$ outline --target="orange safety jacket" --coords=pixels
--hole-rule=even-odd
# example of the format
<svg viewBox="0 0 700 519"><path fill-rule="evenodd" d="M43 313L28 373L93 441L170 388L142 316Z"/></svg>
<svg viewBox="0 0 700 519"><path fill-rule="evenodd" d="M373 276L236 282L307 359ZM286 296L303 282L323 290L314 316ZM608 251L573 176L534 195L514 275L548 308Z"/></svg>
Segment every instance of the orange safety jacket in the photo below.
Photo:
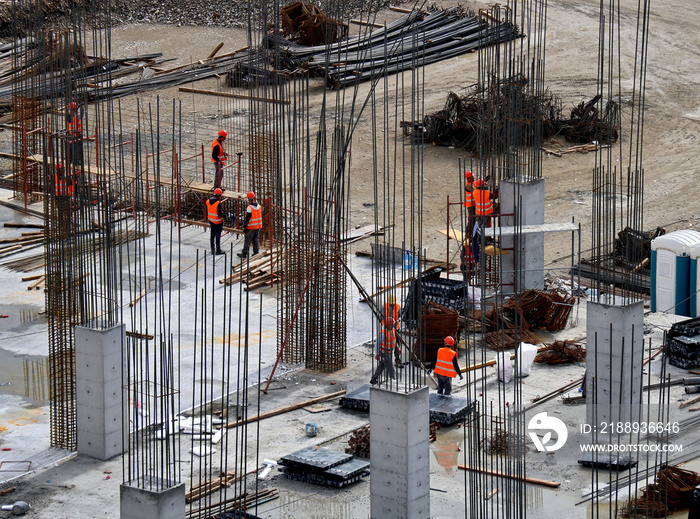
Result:
<svg viewBox="0 0 700 519"><path fill-rule="evenodd" d="M485 189L475 189L473 193L473 197L475 205L475 211L476 215L489 215L493 213L493 204L490 191Z"/></svg>
<svg viewBox="0 0 700 519"><path fill-rule="evenodd" d="M437 374L453 378L457 376L453 363L453 359L458 354L453 350L447 347L443 347L438 350L436 363L434 371Z"/></svg>
<svg viewBox="0 0 700 519"><path fill-rule="evenodd" d="M396 337L394 329L384 329L380 332L381 334L380 349L382 353L390 353L394 348L396 344Z"/></svg>
<svg viewBox="0 0 700 519"><path fill-rule="evenodd" d="M58 173L55 173L55 192L56 196L72 196L74 193L74 187L72 183L69 183L68 179L64 178L65 177L59 178Z"/></svg>
<svg viewBox="0 0 700 519"><path fill-rule="evenodd" d="M219 224L223 223L224 219L218 214L218 207L222 200L216 200L213 202L209 198L206 203L208 218L209 221L214 224Z"/></svg>
<svg viewBox="0 0 700 519"><path fill-rule="evenodd" d="M212 151L211 162L215 163L218 162L225 163L225 153L223 147L221 143L217 137L212 143ZM213 157L217 156L219 160L218 161ZM216 150L217 146L219 148L218 153Z"/></svg>
<svg viewBox="0 0 700 519"><path fill-rule="evenodd" d="M384 303L384 318L391 317L394 321L395 325L397 325L399 321L400 311L400 305L396 304L388 303Z"/></svg>
<svg viewBox="0 0 700 519"><path fill-rule="evenodd" d="M257 206L249 205L248 207L251 211L251 217L246 226L246 229L250 230L254 229L258 229L262 228L262 207L258 204Z"/></svg>
<svg viewBox="0 0 700 519"><path fill-rule="evenodd" d="M473 191L471 191L467 189L466 188L472 186L472 182L468 182L465 188L465 199L464 206L465 208L469 208L473 206L474 206L474 202Z"/></svg>
<svg viewBox="0 0 700 519"><path fill-rule="evenodd" d="M74 137L80 137L82 130L82 123L80 118L77 113L72 115L67 124L68 133Z"/></svg>

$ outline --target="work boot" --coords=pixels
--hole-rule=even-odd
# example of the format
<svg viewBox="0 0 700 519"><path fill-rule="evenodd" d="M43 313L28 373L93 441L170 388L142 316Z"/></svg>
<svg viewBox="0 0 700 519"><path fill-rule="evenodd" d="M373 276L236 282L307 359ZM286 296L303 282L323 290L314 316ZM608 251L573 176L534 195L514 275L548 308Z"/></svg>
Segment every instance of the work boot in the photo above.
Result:
<svg viewBox="0 0 700 519"><path fill-rule="evenodd" d="M214 255L215 255L215 249L213 246L211 249L211 254Z"/></svg>
<svg viewBox="0 0 700 519"><path fill-rule="evenodd" d="M375 385L377 383L377 379L373 377L372 377L370 381L371 386L372 385Z"/></svg>
<svg viewBox="0 0 700 519"><path fill-rule="evenodd" d="M237 253L237 256L241 258L243 258L247 257L247 252L242 252L244 251Z"/></svg>
<svg viewBox="0 0 700 519"><path fill-rule="evenodd" d="M223 251L219 248L218 248L215 253L217 255L222 255L226 253Z"/></svg>

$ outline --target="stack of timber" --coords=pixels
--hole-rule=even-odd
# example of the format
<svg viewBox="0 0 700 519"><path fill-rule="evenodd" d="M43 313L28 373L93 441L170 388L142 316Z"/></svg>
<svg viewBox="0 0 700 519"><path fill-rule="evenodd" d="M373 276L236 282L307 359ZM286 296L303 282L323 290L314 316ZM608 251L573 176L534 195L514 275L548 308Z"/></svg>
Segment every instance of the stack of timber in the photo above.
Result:
<svg viewBox="0 0 700 519"><path fill-rule="evenodd" d="M249 258L243 258L240 263L232 265L232 273L231 275L219 280L219 283L229 285L240 282L247 284L245 289L250 290L264 286L270 286L279 276L282 269L281 260L283 256L276 251L274 257L270 250L264 250Z"/></svg>
<svg viewBox="0 0 700 519"><path fill-rule="evenodd" d="M238 480L235 475L235 472L230 471L221 474L219 477L194 485L192 487L186 494L186 503L191 503L220 490L223 487L229 487Z"/></svg>
<svg viewBox="0 0 700 519"><path fill-rule="evenodd" d="M580 362L586 359L586 351L577 341L567 340L562 341L556 341L541 348L534 360L535 363L558 364Z"/></svg>

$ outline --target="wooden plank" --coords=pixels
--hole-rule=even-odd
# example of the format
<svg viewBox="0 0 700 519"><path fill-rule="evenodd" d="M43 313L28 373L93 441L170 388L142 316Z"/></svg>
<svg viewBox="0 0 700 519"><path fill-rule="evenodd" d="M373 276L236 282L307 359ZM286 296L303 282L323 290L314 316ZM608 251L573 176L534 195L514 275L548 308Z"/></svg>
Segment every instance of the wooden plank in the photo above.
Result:
<svg viewBox="0 0 700 519"><path fill-rule="evenodd" d="M458 465L459 469L471 471L506 478L549 487L556 488L560 487L561 483L537 478L528 477L524 477L514 474L474 467L467 465Z"/></svg>
<svg viewBox="0 0 700 519"><path fill-rule="evenodd" d="M277 410L264 413L248 419L226 424L222 427L231 428L236 427L243 424L252 423L267 418L295 410L314 404L322 402L336 398L345 394L347 390L343 390L336 392L309 400L288 406Z"/></svg>
<svg viewBox="0 0 700 519"><path fill-rule="evenodd" d="M206 59L207 60L211 60L218 52L223 46L224 44L224 42L222 42L218 44L218 45L210 54Z"/></svg>
<svg viewBox="0 0 700 519"><path fill-rule="evenodd" d="M281 104L289 105L291 101L260 97L243 94L237 94L226 92L219 92L211 90L196 89L188 87L179 87L179 91L189 93L193 93L197 94L231 98L241 99Z"/></svg>
<svg viewBox="0 0 700 519"><path fill-rule="evenodd" d="M680 404L679 409L682 409L700 401L700 396L685 401Z"/></svg>

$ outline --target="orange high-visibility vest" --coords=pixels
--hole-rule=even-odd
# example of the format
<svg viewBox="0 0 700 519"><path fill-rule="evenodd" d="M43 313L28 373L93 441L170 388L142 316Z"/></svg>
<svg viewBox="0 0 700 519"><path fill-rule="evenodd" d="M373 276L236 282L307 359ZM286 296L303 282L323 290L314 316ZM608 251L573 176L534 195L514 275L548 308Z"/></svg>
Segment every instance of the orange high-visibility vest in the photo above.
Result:
<svg viewBox="0 0 700 519"><path fill-rule="evenodd" d="M447 347L443 347L438 350L436 365L434 371L437 374L453 378L457 377L457 374L454 368L453 360L458 353Z"/></svg>
<svg viewBox="0 0 700 519"><path fill-rule="evenodd" d="M400 309L400 305L396 304L386 303L384 305L384 317L391 317L394 321L395 325L399 323Z"/></svg>
<svg viewBox="0 0 700 519"><path fill-rule="evenodd" d="M466 188L467 187L472 186L472 182L468 182L466 187L465 186L465 197L464 207L468 208L473 206L474 202L473 191L471 191L467 189Z"/></svg>
<svg viewBox="0 0 700 519"><path fill-rule="evenodd" d="M474 189L473 195L475 206L475 215L489 215L493 213L493 204L490 191L485 189Z"/></svg>
<svg viewBox="0 0 700 519"><path fill-rule="evenodd" d="M215 149L218 145L219 151L217 155L219 157L219 161L223 164L225 161L225 155L223 147L221 143L217 137L212 143L212 153L211 162L215 163L218 161L213 158L213 157L215 153Z"/></svg>
<svg viewBox="0 0 700 519"><path fill-rule="evenodd" d="M58 173L55 173L55 192L56 196L72 196L74 193L74 186L65 178L59 178Z"/></svg>
<svg viewBox="0 0 700 519"><path fill-rule="evenodd" d="M75 137L80 137L82 130L82 123L77 113L68 120L67 127L68 133Z"/></svg>
<svg viewBox="0 0 700 519"><path fill-rule="evenodd" d="M383 329L381 332L382 336L381 337L380 348L382 353L390 353L394 348L396 344L396 338L394 329Z"/></svg>
<svg viewBox="0 0 700 519"><path fill-rule="evenodd" d="M210 198L206 202L208 217L209 221L214 224L219 224L223 223L223 218L218 215L218 207L221 201L222 200L216 200L212 203Z"/></svg>
<svg viewBox="0 0 700 519"><path fill-rule="evenodd" d="M252 205L247 206L251 209L251 217L245 229L258 229L262 228L262 208L258 203L257 207Z"/></svg>

